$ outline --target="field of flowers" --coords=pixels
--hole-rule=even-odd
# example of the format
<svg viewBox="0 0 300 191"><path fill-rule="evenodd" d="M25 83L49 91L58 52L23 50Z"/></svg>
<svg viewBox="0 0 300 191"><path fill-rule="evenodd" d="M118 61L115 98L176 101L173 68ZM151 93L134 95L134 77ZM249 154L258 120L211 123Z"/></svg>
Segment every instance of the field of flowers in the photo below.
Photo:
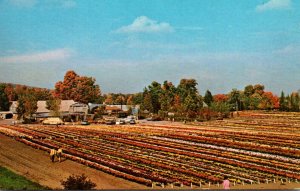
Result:
<svg viewBox="0 0 300 191"><path fill-rule="evenodd" d="M98 125L86 127L70 126L14 125L0 125L0 132L32 147L48 151L52 148L62 147L64 151L64 157L117 176L149 186L155 183L175 185L201 186L221 183L226 174L234 184L249 184L268 183L276 181L295 182L300 181L300 114L296 113L264 112L241 112L239 118L233 119L199 123L192 125L176 125L171 123L163 125L154 124L120 125L116 126Z"/></svg>

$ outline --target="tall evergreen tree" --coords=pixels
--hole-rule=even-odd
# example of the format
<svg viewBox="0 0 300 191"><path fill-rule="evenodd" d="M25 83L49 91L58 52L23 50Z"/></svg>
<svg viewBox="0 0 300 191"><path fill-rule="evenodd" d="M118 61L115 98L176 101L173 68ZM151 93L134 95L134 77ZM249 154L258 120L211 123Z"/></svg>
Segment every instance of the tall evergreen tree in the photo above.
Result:
<svg viewBox="0 0 300 191"><path fill-rule="evenodd" d="M282 111L286 111L287 109L287 107L285 95L283 91L282 90L279 102L279 110Z"/></svg>
<svg viewBox="0 0 300 191"><path fill-rule="evenodd" d="M204 97L204 102L209 106L211 106L211 104L213 101L213 97L210 91L208 90L207 90Z"/></svg>
<svg viewBox="0 0 300 191"><path fill-rule="evenodd" d="M9 100L7 95L5 91L6 85L4 84L0 84L0 111L8 111L9 109Z"/></svg>

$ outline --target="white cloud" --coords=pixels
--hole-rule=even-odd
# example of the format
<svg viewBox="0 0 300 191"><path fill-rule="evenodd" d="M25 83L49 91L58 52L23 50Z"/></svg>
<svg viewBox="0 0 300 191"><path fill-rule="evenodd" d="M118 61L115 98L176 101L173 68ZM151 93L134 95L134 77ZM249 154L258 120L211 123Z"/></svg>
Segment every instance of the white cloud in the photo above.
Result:
<svg viewBox="0 0 300 191"><path fill-rule="evenodd" d="M22 7L28 7L26 8L33 7L37 2L37 0L8 0L9 3L15 6Z"/></svg>
<svg viewBox="0 0 300 191"><path fill-rule="evenodd" d="M8 56L0 57L0 64L3 63L7 64L14 63L41 63L45 62L54 61L64 60L68 58L72 55L72 51L69 49L55 49L57 50L52 50L43 52L33 53L20 55L12 56Z"/></svg>
<svg viewBox="0 0 300 191"><path fill-rule="evenodd" d="M146 32L150 33L161 32L171 32L174 30L170 24L165 22L160 22L160 23L145 16L140 16L135 19L132 24L128 25L129 26L124 26L118 29L116 32L121 33L133 33Z"/></svg>
<svg viewBox="0 0 300 191"><path fill-rule="evenodd" d="M256 11L264 11L278 9L287 9L291 8L291 0L269 0L269 1L263 4L261 4L256 7Z"/></svg>

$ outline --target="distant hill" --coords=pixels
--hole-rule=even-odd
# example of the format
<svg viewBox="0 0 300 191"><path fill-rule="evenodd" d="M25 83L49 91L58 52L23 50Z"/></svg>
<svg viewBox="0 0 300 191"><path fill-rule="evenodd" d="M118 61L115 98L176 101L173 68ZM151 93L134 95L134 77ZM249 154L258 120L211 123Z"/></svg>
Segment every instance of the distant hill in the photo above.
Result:
<svg viewBox="0 0 300 191"><path fill-rule="evenodd" d="M12 85L13 89L14 88L17 86L23 86L28 88L41 89L45 89L49 90L51 89L41 87L27 86L29 85L20 84L10 83L4 82L0 82L0 84Z"/></svg>

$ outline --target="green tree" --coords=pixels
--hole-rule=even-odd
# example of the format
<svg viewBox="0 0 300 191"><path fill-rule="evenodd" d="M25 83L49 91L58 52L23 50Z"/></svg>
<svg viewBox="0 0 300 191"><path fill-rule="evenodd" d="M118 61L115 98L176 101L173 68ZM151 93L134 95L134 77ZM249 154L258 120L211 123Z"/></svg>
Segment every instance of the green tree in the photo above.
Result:
<svg viewBox="0 0 300 191"><path fill-rule="evenodd" d="M6 85L4 84L0 84L0 111L8 111L9 109L9 100L7 95L5 91L6 87Z"/></svg>
<svg viewBox="0 0 300 191"><path fill-rule="evenodd" d="M208 90L207 90L204 97L204 102L209 106L211 106L211 104L213 101L213 97L210 91Z"/></svg>
<svg viewBox="0 0 300 191"><path fill-rule="evenodd" d="M262 95L264 92L264 85L259 84L255 84L257 85L254 85L253 90L254 88L254 93L256 93L260 95Z"/></svg>
<svg viewBox="0 0 300 191"><path fill-rule="evenodd" d="M133 105L141 105L143 102L143 93L137 93L135 94L134 94L132 99Z"/></svg>
<svg viewBox="0 0 300 191"><path fill-rule="evenodd" d="M249 108L252 110L259 109L259 104L261 103L262 97L260 94L256 93L254 93L254 94L250 96L250 103Z"/></svg>
<svg viewBox="0 0 300 191"><path fill-rule="evenodd" d="M149 92L149 93L151 96L152 107L152 111L150 112L157 113L158 113L158 112L161 108L160 97L161 91L162 93L161 84L155 81L154 81L148 86Z"/></svg>
<svg viewBox="0 0 300 191"><path fill-rule="evenodd" d="M240 93L237 89L233 89L230 93L229 99L229 103L233 105L235 110L237 111L240 110L240 104L241 106L240 101Z"/></svg>
<svg viewBox="0 0 300 191"><path fill-rule="evenodd" d="M228 116L232 107L233 107L233 105L228 103L229 102L213 102L211 105L211 109L216 112L222 113L223 115Z"/></svg>
<svg viewBox="0 0 300 191"><path fill-rule="evenodd" d="M198 85L195 79L181 79L179 84L177 88L177 92L179 95L181 99L182 104L183 103L185 98L190 94L191 95L197 95L198 93L198 91L196 87Z"/></svg>
<svg viewBox="0 0 300 191"><path fill-rule="evenodd" d="M255 92L253 85L248 85L244 88L244 92L245 96L250 97L253 93L254 95L254 90Z"/></svg>
<svg viewBox="0 0 300 191"><path fill-rule="evenodd" d="M291 101L291 111L298 112L299 110L299 94L297 92L293 92L291 95L290 99Z"/></svg>
<svg viewBox="0 0 300 191"><path fill-rule="evenodd" d="M165 81L163 84L161 93L160 94L161 110L166 112L174 110L173 105L174 107L174 97L176 92L176 88L175 87L172 83L172 82Z"/></svg>
<svg viewBox="0 0 300 191"><path fill-rule="evenodd" d="M184 109L187 114L187 117L192 118L196 117L197 113L199 112L203 105L203 103L200 96L194 96L190 94L188 94L188 95L184 100L184 104L183 102Z"/></svg>
<svg viewBox="0 0 300 191"><path fill-rule="evenodd" d="M181 79L176 91L177 93L180 97L180 103L182 104L184 111L184 112L188 114L188 117L194 117L200 110L203 106L203 100L201 96L199 94L196 86L198 85L195 79Z"/></svg>
<svg viewBox="0 0 300 191"><path fill-rule="evenodd" d="M48 100L46 102L46 107L49 111L50 110L52 116L59 117L60 115L60 110L61 100L56 98Z"/></svg>
<svg viewBox="0 0 300 191"><path fill-rule="evenodd" d="M282 90L281 95L279 101L279 110L282 111L286 111L287 109L287 104L285 95L283 91Z"/></svg>
<svg viewBox="0 0 300 191"><path fill-rule="evenodd" d="M18 119L32 119L33 115L37 110L37 100L32 91L28 91L28 93L19 95L18 102L18 106L16 110L17 110L18 115Z"/></svg>
<svg viewBox="0 0 300 191"><path fill-rule="evenodd" d="M143 96L144 97L142 107L144 110L148 110L149 112L153 112L152 98L151 95L146 88L145 88Z"/></svg>

